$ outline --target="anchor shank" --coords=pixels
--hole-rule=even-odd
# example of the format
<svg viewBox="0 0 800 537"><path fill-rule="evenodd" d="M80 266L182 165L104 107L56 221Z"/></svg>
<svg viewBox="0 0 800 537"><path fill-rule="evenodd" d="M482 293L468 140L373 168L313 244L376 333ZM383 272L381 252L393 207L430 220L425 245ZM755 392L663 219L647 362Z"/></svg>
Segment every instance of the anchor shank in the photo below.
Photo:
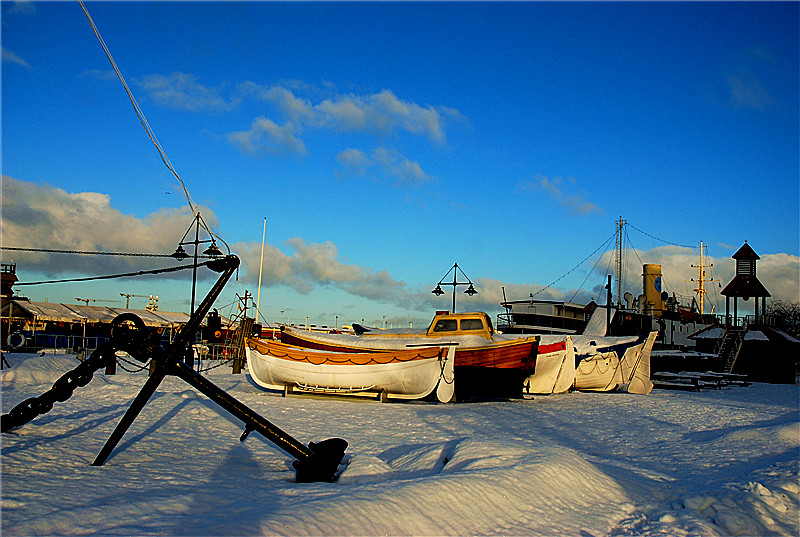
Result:
<svg viewBox="0 0 800 537"><path fill-rule="evenodd" d="M189 345L202 322L228 281L239 265L240 261L238 257L234 255L229 255L224 258L214 261L215 264L214 269L222 268L220 276L218 280L210 290L205 298L193 313L187 322L179 332L174 340L167 348L166 356L170 356L177 351L182 355L183 349Z"/></svg>
<svg viewBox="0 0 800 537"><path fill-rule="evenodd" d="M254 411L244 404L227 393L185 364L177 361L170 364L173 370L169 372L179 377L246 424L289 454L299 460L309 460L314 455L310 449Z"/></svg>
<svg viewBox="0 0 800 537"><path fill-rule="evenodd" d="M94 466L102 466L151 397L165 376L164 367L157 367L156 372L150 376L112 433L92 464Z"/></svg>

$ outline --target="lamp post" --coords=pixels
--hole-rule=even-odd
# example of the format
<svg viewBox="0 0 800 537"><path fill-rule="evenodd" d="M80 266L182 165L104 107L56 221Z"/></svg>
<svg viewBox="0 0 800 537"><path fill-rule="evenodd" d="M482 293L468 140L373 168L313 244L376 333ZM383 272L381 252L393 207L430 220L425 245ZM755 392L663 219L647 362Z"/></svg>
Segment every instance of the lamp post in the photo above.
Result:
<svg viewBox="0 0 800 537"><path fill-rule="evenodd" d="M433 295L440 296L445 292L441 289L441 285L449 285L453 286L452 307L452 312L456 313L456 287L459 285L470 285L465 291L465 294L472 296L478 292L474 287L472 283L456 262L453 266L440 280L435 289L431 291ZM457 282L457 272L460 271L463 276L468 281L464 282ZM453 282L445 282L443 281L451 272L453 273Z"/></svg>
<svg viewBox="0 0 800 537"><path fill-rule="evenodd" d="M171 256L179 261L190 257L182 246L194 244L193 261L193 274L192 285L191 308L190 316L194 314L195 306L196 282L199 244L211 243L211 245L203 253L204 256L215 258L223 255L223 253L217 246L214 237L209 234L210 239L202 240L199 239L199 231L201 224L201 220L204 229L208 230L208 228L199 211L198 211L175 251ZM190 231L193 225L195 228L195 237L193 241L187 241L186 238Z"/></svg>

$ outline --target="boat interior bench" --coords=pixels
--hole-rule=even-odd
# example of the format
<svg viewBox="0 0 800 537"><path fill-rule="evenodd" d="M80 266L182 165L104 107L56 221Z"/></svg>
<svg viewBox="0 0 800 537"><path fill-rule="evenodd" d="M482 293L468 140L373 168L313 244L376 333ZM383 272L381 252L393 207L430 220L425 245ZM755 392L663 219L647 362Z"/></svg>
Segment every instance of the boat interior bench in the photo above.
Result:
<svg viewBox="0 0 800 537"><path fill-rule="evenodd" d="M389 401L388 395L385 390L372 389L372 387L360 387L347 390L303 385L294 386L286 384L283 390L283 397L299 396L313 398L318 395L327 400L338 397L342 399L355 400L375 400L384 403Z"/></svg>

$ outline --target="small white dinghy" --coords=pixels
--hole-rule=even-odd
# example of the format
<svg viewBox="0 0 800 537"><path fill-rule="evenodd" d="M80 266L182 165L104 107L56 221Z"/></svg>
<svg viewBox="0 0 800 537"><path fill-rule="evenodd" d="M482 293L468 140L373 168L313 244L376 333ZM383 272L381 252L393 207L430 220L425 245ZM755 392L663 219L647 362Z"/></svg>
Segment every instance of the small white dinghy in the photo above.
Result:
<svg viewBox="0 0 800 537"><path fill-rule="evenodd" d="M450 402L454 397L453 346L420 347L384 352L369 352L353 353L324 351L299 348L273 341L250 338L247 345L247 362L250 375L259 386L270 389L287 389L309 393L342 394L350 395L379 394L383 397L401 399L423 399L435 391L439 402Z"/></svg>
<svg viewBox="0 0 800 537"><path fill-rule="evenodd" d="M564 393L573 387L575 379L575 351L571 336L566 336L562 341L548 344L539 345L534 374L526 379L523 390L525 394L541 394Z"/></svg>

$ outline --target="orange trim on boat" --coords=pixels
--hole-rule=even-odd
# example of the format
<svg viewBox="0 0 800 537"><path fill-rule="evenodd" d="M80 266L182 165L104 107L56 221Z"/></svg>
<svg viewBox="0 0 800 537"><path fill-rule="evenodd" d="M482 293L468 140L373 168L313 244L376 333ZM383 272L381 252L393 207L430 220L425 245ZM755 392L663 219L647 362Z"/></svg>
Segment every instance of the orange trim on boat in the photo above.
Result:
<svg viewBox="0 0 800 537"><path fill-rule="evenodd" d="M263 354L286 360L309 363L315 365L360 365L402 363L441 357L445 349L438 347L428 347L386 352L365 352L353 353L316 351L294 347L286 344L262 340L251 337L248 341L248 347Z"/></svg>

